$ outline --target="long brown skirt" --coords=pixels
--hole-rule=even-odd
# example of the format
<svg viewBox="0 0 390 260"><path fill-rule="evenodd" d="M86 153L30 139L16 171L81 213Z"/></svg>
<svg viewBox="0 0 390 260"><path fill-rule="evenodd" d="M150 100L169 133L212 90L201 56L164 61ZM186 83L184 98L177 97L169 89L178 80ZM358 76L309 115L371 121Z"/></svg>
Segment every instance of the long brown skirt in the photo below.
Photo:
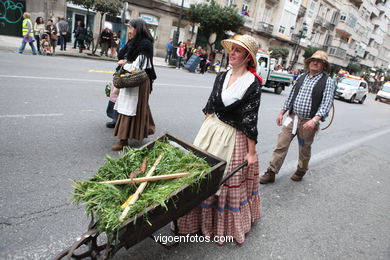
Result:
<svg viewBox="0 0 390 260"><path fill-rule="evenodd" d="M114 131L114 136L122 140L127 139L134 139L140 141L155 133L155 124L150 110L149 103L150 85L150 81L148 80L139 87L139 94L137 107L137 111L135 116L128 116L118 113L118 117L116 125Z"/></svg>

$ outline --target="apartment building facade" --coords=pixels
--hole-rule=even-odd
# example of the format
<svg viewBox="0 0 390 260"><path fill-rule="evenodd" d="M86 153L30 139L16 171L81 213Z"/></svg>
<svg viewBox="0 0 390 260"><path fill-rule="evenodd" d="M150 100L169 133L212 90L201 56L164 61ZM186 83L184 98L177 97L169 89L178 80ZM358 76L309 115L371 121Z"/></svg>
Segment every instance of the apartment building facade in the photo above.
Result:
<svg viewBox="0 0 390 260"><path fill-rule="evenodd" d="M246 22L240 32L249 34L257 39L262 50L267 50L271 47L280 46L290 49L289 55L286 60L279 60L286 67L293 65L297 68L303 68L304 61L302 56L304 48L310 46L323 49L328 52L330 61L334 70L347 67L350 62L358 62L364 69L375 68L388 69L390 60L390 33L389 29L390 21L390 0L245 0L215 0L223 6L235 6ZM166 43L173 38L179 25L179 41L190 42L196 41L198 27L193 25L183 16L179 24L179 15L182 3L185 11L192 4L205 2L205 0L125 0L128 4L124 13L126 21L140 17L146 21L155 39L155 55L164 57ZM98 24L100 20L100 14L85 9L62 0L52 1L12 0L15 5L24 6L19 12L27 11L31 13L33 17L41 16L45 18L54 17L66 17L72 28L76 21L82 19L86 22L86 16L89 15L89 21L96 37L99 33ZM117 30L122 29L126 35L126 28L122 23L121 16L116 17L104 16L104 25ZM13 30L2 30L8 33ZM19 15L16 8L15 16ZM7 25L9 29L12 25ZM0 29L0 34L4 34Z"/></svg>

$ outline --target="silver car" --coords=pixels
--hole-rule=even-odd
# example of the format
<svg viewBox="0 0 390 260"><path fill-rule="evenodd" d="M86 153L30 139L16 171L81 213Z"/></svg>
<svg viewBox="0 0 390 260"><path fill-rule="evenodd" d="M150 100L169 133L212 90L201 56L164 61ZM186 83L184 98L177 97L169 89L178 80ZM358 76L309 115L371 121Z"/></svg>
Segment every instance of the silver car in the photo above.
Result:
<svg viewBox="0 0 390 260"><path fill-rule="evenodd" d="M347 77L341 80L337 85L336 91L335 94L335 98L343 99L349 101L350 103L354 103L357 101L361 104L363 104L366 98L368 93L367 82L359 77L351 76L347 76Z"/></svg>

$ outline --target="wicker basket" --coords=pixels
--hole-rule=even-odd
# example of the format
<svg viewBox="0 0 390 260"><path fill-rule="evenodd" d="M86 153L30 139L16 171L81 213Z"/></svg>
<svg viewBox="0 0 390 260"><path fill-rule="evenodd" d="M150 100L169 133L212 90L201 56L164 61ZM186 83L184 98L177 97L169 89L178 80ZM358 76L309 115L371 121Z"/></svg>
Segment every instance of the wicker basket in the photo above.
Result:
<svg viewBox="0 0 390 260"><path fill-rule="evenodd" d="M137 87L143 83L148 79L148 77L147 73L143 70L138 72L137 72L128 76L123 76L115 75L113 78L113 85L117 88L130 88Z"/></svg>

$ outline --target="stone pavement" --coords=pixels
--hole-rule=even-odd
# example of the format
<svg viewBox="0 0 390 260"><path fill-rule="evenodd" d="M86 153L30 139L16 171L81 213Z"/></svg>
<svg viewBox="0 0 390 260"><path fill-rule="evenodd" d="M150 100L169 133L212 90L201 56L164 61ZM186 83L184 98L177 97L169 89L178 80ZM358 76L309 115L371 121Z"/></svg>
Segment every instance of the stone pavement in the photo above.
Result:
<svg viewBox="0 0 390 260"><path fill-rule="evenodd" d="M92 54L92 51L87 50L80 54L78 49L72 49L73 43L67 43L68 49L65 51L60 51L59 45L56 50L56 56L66 56L84 58L103 60L111 61L115 61L117 59L98 55L100 54L100 48L97 49L96 54ZM21 44L22 37L16 37L10 36L0 35L0 50L17 51ZM170 67L175 68L167 64L162 57L154 57L153 60L155 66L162 67ZM32 54L30 46L27 44L25 49L24 54Z"/></svg>

